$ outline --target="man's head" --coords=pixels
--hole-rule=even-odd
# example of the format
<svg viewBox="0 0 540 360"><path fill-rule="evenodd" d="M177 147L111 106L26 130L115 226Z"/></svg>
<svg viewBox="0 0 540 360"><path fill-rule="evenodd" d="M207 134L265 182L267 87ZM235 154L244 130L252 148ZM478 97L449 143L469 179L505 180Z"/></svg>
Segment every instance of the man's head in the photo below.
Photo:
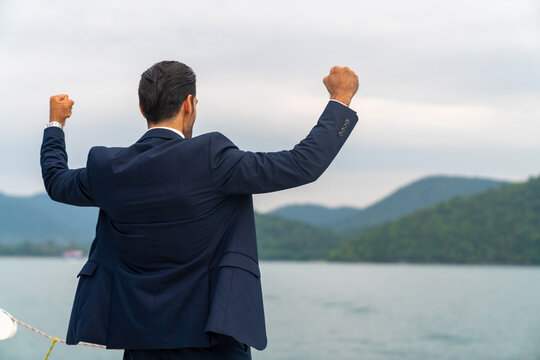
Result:
<svg viewBox="0 0 540 360"><path fill-rule="evenodd" d="M179 118L183 118L183 130L185 137L191 137L191 130L196 114L195 106L197 102L196 97L196 76L192 69L188 66L182 63L175 61L162 61L152 66L141 75L138 92L141 111L147 120L149 126L171 123Z"/></svg>

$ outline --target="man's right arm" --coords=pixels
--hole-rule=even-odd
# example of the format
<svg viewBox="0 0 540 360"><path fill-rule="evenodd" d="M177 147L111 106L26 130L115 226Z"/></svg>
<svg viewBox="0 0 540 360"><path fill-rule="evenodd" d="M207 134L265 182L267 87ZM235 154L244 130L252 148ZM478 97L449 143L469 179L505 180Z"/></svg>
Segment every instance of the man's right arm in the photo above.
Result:
<svg viewBox="0 0 540 360"><path fill-rule="evenodd" d="M224 136L218 133L212 135L210 146L210 172L214 183L219 192L226 194L250 194L277 191L313 182L325 171L337 154L350 134L358 119L356 113L347 107L358 87L358 77L347 68L333 67L329 75L323 81L328 89L331 99L337 101L330 101L316 125L304 140L297 144L292 150L266 153L241 151L229 140Z"/></svg>

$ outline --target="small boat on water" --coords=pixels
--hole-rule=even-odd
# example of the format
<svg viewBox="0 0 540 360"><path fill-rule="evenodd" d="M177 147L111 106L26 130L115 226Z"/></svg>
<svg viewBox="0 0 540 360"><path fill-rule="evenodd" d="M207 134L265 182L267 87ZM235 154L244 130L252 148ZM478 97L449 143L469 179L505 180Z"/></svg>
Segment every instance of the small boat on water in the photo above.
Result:
<svg viewBox="0 0 540 360"><path fill-rule="evenodd" d="M69 259L82 259L83 257L83 252L82 250L72 249L67 249L69 250L64 250L62 253L62 258Z"/></svg>

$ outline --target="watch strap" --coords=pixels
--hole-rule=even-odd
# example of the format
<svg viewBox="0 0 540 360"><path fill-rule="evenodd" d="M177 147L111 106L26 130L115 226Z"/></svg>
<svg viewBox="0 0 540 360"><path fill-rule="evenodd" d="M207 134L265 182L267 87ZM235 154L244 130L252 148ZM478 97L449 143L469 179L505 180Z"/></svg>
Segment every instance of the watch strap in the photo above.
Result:
<svg viewBox="0 0 540 360"><path fill-rule="evenodd" d="M45 128L53 127L57 127L61 129L63 129L63 125L60 123L56 121L51 121L46 124Z"/></svg>

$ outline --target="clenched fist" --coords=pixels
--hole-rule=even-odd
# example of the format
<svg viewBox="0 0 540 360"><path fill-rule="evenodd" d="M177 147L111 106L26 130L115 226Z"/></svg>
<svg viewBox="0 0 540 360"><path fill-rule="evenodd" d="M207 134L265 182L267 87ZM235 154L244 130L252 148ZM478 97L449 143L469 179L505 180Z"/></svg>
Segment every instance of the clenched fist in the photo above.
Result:
<svg viewBox="0 0 540 360"><path fill-rule="evenodd" d="M347 67L333 66L330 71L330 74L322 80L330 94L330 98L341 102L348 106L349 106L352 98L358 89L358 76L351 70Z"/></svg>
<svg viewBox="0 0 540 360"><path fill-rule="evenodd" d="M69 99L68 95L64 94L60 94L62 95L57 95L51 96L50 101L50 122L54 121L58 122L64 126L66 121L66 119L70 117L72 113L72 109L74 102L73 100Z"/></svg>

